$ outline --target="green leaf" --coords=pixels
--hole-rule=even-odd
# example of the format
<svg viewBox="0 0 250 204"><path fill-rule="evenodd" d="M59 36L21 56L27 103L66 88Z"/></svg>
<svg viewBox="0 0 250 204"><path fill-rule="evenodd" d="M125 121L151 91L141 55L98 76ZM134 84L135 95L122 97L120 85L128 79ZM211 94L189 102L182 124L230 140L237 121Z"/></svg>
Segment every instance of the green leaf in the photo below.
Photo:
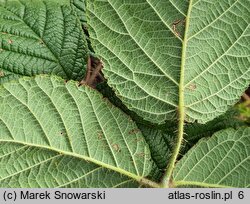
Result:
<svg viewBox="0 0 250 204"><path fill-rule="evenodd" d="M75 10L82 24L83 25L87 25L86 13L86 9L85 0L70 0L71 4Z"/></svg>
<svg viewBox="0 0 250 204"><path fill-rule="evenodd" d="M165 120L170 120L177 117L176 110L181 110L181 117L190 122L196 120L201 123L209 121L225 112L233 104L237 101L244 90L249 85L250 75L250 48L247 44L250 40L250 1L242 0L235 1L229 0L213 0L209 1L201 0L197 1L193 0L187 1L131 0L87 0L87 6L92 43L97 54L103 59L105 67L103 71L110 85L116 90L117 94L128 107L147 120L163 124Z"/></svg>
<svg viewBox="0 0 250 204"><path fill-rule="evenodd" d="M212 120L205 124L192 123L188 124L185 125L185 134L184 138L185 138L182 143L182 147L180 151L179 158L187 153L187 151L195 145L201 138L208 137L219 131L224 129L231 128L237 129L241 127L245 127L249 126L248 124L240 119L240 114L238 109L237 106L233 106L235 107L230 108L226 113Z"/></svg>
<svg viewBox="0 0 250 204"><path fill-rule="evenodd" d="M52 1L38 0L33 1L11 0L0 3L0 70L1 72L0 83L22 76L31 76L41 74L51 74L58 75L66 79L82 80L84 77L86 69L87 53L87 43L79 21L72 10L70 5L63 1L52 0Z"/></svg>
<svg viewBox="0 0 250 204"><path fill-rule="evenodd" d="M163 172L166 167L170 157L172 153L172 150L175 144L174 138L176 130L175 127L177 123L167 123L163 125L159 125L151 124L147 121L144 120L133 112L127 109L127 108L122 102L115 94L113 90L108 86L106 82L97 85L97 90L101 92L103 96L108 98L110 102L122 110L132 118L135 122L142 133L145 139L149 146L151 153L152 158L155 162L158 168Z"/></svg>
<svg viewBox="0 0 250 204"><path fill-rule="evenodd" d="M136 187L147 184L151 186L157 185L146 179L151 173L156 174L155 166L151 158L149 148L140 131L133 132L137 127L129 117L102 97L98 92L86 86L81 87L75 82L71 81L66 84L60 78L44 76L38 76L34 78L22 78L17 82L5 83L0 89L0 167L0 187L122 187Z"/></svg>
<svg viewBox="0 0 250 204"><path fill-rule="evenodd" d="M182 158L177 164L173 174L174 186L196 185L206 187L250 187L250 173L249 169L250 163L250 127L246 128L241 128L237 130L231 129L220 131L215 134L209 139L203 139Z"/></svg>
<svg viewBox="0 0 250 204"><path fill-rule="evenodd" d="M192 123L185 126L185 135L186 133L185 139L191 142L192 141L197 141L202 138L211 136L211 135L220 130L226 129L232 127L230 128L238 129L238 128L243 126L247 126L247 123L246 123L240 119L240 113L236 106L231 108L224 114L205 124Z"/></svg>
<svg viewBox="0 0 250 204"><path fill-rule="evenodd" d="M75 11L82 25L82 28L85 34L85 37L87 41L89 52L89 54L95 57L96 57L95 53L91 44L90 38L89 36L87 20L86 13L86 0L70 0L71 5L72 7Z"/></svg>
<svg viewBox="0 0 250 204"><path fill-rule="evenodd" d="M149 146L151 152L152 158L155 162L160 170L164 172L172 153L172 150L174 146L175 141L173 135L171 135L167 134L164 130L158 129L154 127L150 127L146 125L142 124L137 124Z"/></svg>

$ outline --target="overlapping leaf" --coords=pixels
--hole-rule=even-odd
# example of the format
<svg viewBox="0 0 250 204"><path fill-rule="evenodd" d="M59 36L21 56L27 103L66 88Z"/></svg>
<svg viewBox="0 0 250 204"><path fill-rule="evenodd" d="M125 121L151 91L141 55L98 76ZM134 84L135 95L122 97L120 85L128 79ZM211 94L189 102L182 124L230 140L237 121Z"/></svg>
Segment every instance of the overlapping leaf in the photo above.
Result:
<svg viewBox="0 0 250 204"><path fill-rule="evenodd" d="M39 76L33 79L27 78L20 79L19 82L5 83L0 89L0 147L0 187L132 187L139 186L141 179L149 175L154 166L150 154L149 149L141 133L137 129L136 125L125 114L105 100L95 91L87 87L79 87L75 82L70 82L65 85L63 80L55 77Z"/></svg>
<svg viewBox="0 0 250 204"><path fill-rule="evenodd" d="M232 127L230 128L238 129L238 128L243 126L247 126L247 123L240 119L240 113L237 107L232 107L224 114L205 124L191 123L186 125L185 128L185 135L186 133L185 139L191 142L196 142L200 139L204 137L209 137L215 133L215 132Z"/></svg>
<svg viewBox="0 0 250 204"><path fill-rule="evenodd" d="M70 0L71 5L72 5L76 12L80 20L83 25L87 25L86 13L86 9L85 0Z"/></svg>
<svg viewBox="0 0 250 204"><path fill-rule="evenodd" d="M110 102L122 110L126 113L130 115L130 117L134 120L137 125L139 129L134 131L141 131L144 137L150 148L152 159L154 160L158 167L163 173L167 165L170 157L172 153L172 150L175 145L175 135L177 122L174 122L162 125L153 125L147 121L144 120L133 112L128 109L115 94L113 90L106 83L102 83L97 85L97 90L101 92L102 95L108 98Z"/></svg>
<svg viewBox="0 0 250 204"><path fill-rule="evenodd" d="M61 1L55 0L51 1L41 0L30 1L14 0L0 2L0 83L22 76L31 76L44 73L58 75L66 79L72 79L79 80L84 78L86 68L87 50L87 44L79 21L72 10L70 4L65 1Z"/></svg>
<svg viewBox="0 0 250 204"><path fill-rule="evenodd" d="M208 1L202 0L198 1L190 0L161 1L157 0L88 0L87 8L89 17L90 31L95 50L103 59L105 65L104 73L110 85L116 90L118 95L127 106L149 121L160 123L174 118L177 108L185 108L185 119L189 121L196 120L203 123L212 119L226 111L230 105L234 104L249 83L250 77L250 49L248 45L250 38L250 0L240 0L236 1L230 0L214 0ZM181 102L183 107L178 107Z"/></svg>
<svg viewBox="0 0 250 204"><path fill-rule="evenodd" d="M203 139L181 159L177 165L173 175L173 178L175 185L196 185L206 187L250 187L250 172L249 168L250 164L250 128L241 128L238 130L230 129L218 132L209 139Z"/></svg>
<svg viewBox="0 0 250 204"><path fill-rule="evenodd" d="M88 0L88 9L92 40L96 50L103 60L105 65L104 73L109 83L123 102L140 116L154 123L164 123L165 120L178 119L177 110L181 113L177 145L172 143L173 136L169 137L164 128L148 122L139 124L139 129L132 120L94 90L87 87L79 87L76 82L66 83L62 78L43 76L32 78L23 78L16 82L4 83L0 88L0 187L139 187L143 185L154 187L162 186L144 177L149 177L158 180L167 164L174 145L178 147L171 158L163 187L176 186L231 187L250 187L249 128L230 129L216 133L212 138L202 140L187 153L178 163L172 176L172 170L178 157L184 150L180 148L184 133L184 120L191 121L206 122L225 112L238 98L250 81L250 48L246 45L250 39L250 0L199 1L191 0L173 0L169 1L149 0ZM31 1L19 0L0 0L0 83L24 75L30 76L42 73L56 74L66 79L80 79L84 77L87 52L87 44L82 31L80 21L85 26L85 0L35 0ZM221 128L219 123L215 128L212 122L206 125L188 126L185 129L189 135L187 139L194 140ZM195 132L192 127L204 128L206 132ZM128 111L121 102L122 110Z"/></svg>

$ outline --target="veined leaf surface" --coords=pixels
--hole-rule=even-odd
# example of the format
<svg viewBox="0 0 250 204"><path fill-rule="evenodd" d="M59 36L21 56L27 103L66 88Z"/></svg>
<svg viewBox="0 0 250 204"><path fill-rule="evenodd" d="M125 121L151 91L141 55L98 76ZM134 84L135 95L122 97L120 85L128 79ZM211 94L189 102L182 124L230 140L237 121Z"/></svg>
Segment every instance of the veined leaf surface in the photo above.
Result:
<svg viewBox="0 0 250 204"><path fill-rule="evenodd" d="M249 85L250 75L250 49L248 45L250 40L250 0L213 0L209 1L201 0L173 0L169 1L161 0L88 0L87 6L91 35L94 48L97 53L104 61L104 73L110 85L116 90L117 94L127 106L149 121L159 123L176 118L176 109L183 109L186 121L196 121L204 123L227 111L228 107L236 102L244 90Z"/></svg>
<svg viewBox="0 0 250 204"><path fill-rule="evenodd" d="M58 75L66 79L70 79L79 80L84 78L86 68L87 54L87 43L79 21L72 10L70 4L65 1L60 1L56 0L52 1L40 0L31 1L15 0L9 0L7 1L0 1L0 83L22 76L31 76L41 74L53 74Z"/></svg>
<svg viewBox="0 0 250 204"><path fill-rule="evenodd" d="M154 166L151 158L149 149L142 135L138 130L133 121L121 111L103 98L99 93L86 86L79 88L77 82L69 82L65 85L64 80L54 77L38 76L34 78L22 78L18 82L4 83L0 90L0 159L0 187L137 187L144 183L145 177L149 175Z"/></svg>
<svg viewBox="0 0 250 204"><path fill-rule="evenodd" d="M87 21L86 23L87 19L86 21L86 11L85 0L70 0L71 5L72 5L76 12L80 20L83 25L85 24L86 26Z"/></svg>
<svg viewBox="0 0 250 204"><path fill-rule="evenodd" d="M175 185L196 185L206 187L250 187L250 172L249 168L250 164L250 128L240 128L239 130L229 129L218 132L209 139L203 139L193 148L177 163L176 168L173 173L173 178Z"/></svg>

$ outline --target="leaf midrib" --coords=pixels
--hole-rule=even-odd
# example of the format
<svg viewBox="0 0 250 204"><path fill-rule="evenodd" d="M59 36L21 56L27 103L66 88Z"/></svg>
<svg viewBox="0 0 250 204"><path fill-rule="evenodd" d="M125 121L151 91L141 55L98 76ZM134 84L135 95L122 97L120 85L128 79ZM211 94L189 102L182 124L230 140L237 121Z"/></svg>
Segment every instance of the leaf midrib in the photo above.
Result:
<svg viewBox="0 0 250 204"><path fill-rule="evenodd" d="M173 154L169 162L169 166L168 166L163 178L162 183L163 187L170 187L171 183L170 179L171 179L176 163L179 153L181 149L181 145L183 141L184 135L185 115L185 110L184 93L185 89L184 84L186 56L187 45L188 39L188 35L187 35L189 27L191 11L192 11L192 6L193 0L190 0L187 14L186 19L185 29L184 38L182 45L181 65L180 72L179 94L178 115L178 121L179 119L178 126L178 130L176 144L175 148L173 150Z"/></svg>

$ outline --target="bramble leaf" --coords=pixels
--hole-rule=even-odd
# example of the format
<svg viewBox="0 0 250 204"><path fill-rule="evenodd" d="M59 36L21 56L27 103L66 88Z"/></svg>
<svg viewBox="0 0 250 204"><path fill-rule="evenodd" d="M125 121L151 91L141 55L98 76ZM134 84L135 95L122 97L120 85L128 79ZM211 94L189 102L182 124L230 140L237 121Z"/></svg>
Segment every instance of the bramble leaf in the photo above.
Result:
<svg viewBox="0 0 250 204"><path fill-rule="evenodd" d="M250 48L248 44L250 40L250 0L210 0L173 0L169 1L147 0L0 0L0 187L164 187L250 187L250 138L250 127L245 127L246 123L236 120L235 115L229 108L238 100L250 81ZM83 84L92 84L88 81L108 82L95 86L101 93ZM88 67L86 79L78 83L67 79L81 80L85 77L87 57ZM102 61L104 65L104 78L101 72ZM38 75L42 73L59 76ZM98 69L95 69L98 60ZM248 101L248 96L243 97Z"/></svg>
<svg viewBox="0 0 250 204"><path fill-rule="evenodd" d="M156 174L155 166L151 158L149 148L140 131L135 131L137 127L129 117L102 97L99 93L86 86L78 87L78 83L70 81L65 86L64 79L45 76L38 76L34 78L21 78L18 82L4 83L0 90L0 146L0 187L137 187L150 181L143 182L150 173Z"/></svg>
<svg viewBox="0 0 250 204"><path fill-rule="evenodd" d="M63 1L54 1L38 0L33 1L11 0L0 2L0 68L1 74L0 79L0 83L22 76L31 76L41 74L51 74L58 75L66 79L82 80L84 77L86 69L87 53L88 52L87 43L79 21L72 10L70 5Z"/></svg>
<svg viewBox="0 0 250 204"><path fill-rule="evenodd" d="M71 5L72 5L76 12L78 17L79 17L80 21L81 21L82 25L87 25L86 13L86 9L85 0L70 0Z"/></svg>
<svg viewBox="0 0 250 204"><path fill-rule="evenodd" d="M246 128L241 128L237 130L231 129L223 130L216 133L209 139L203 139L195 146L177 163L176 168L173 173L173 179L176 186L194 185L206 187L250 187L250 172L249 168L250 164L250 127Z"/></svg>
<svg viewBox="0 0 250 204"><path fill-rule="evenodd" d="M222 114L238 100L245 88L249 85L250 75L250 48L247 44L250 40L250 1L242 0L235 1L227 0L218 1L214 0L209 1L201 0L180 1L138 0L134 1L128 0L87 0L87 6L92 44L97 54L103 59L105 67L103 71L110 85L116 90L117 94L128 107L147 120L163 124L165 120L170 120L177 117L176 109L185 109L185 120L191 122L196 120L201 123L205 123Z"/></svg>

